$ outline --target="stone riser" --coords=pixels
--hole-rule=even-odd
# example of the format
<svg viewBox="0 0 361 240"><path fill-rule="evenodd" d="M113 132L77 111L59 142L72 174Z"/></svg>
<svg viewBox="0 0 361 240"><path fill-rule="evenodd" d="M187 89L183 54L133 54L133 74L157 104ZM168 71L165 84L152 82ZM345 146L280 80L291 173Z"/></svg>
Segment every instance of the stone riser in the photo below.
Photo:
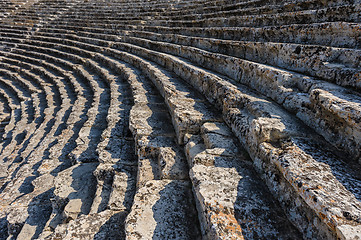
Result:
<svg viewBox="0 0 361 240"><path fill-rule="evenodd" d="M36 1L0 1L3 12L0 16L0 133L2 140L0 148L0 239L203 239L353 239L361 235L360 131L361 98L360 93L360 1L322 1L206 0L96 1L66 1L40 0Z"/></svg>

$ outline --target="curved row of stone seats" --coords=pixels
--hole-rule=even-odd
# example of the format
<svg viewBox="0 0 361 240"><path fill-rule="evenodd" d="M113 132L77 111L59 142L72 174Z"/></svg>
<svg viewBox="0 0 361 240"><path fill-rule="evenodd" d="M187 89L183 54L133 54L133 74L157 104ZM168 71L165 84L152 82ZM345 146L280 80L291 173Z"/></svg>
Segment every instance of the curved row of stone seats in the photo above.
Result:
<svg viewBox="0 0 361 240"><path fill-rule="evenodd" d="M196 27L201 28L208 27L254 27L275 26L291 24L303 24L306 22L313 23L334 22L351 21L350 17L354 16L353 22L359 22L359 15L360 9L356 8L353 13L351 12L344 12L346 13L336 12L340 9L334 9L334 11L327 11L325 15L320 9L317 14L309 11L300 12L300 14L295 16L285 13L279 14L275 16L271 15L267 18L265 17L253 18L251 19L256 19L252 22L246 20L250 17L243 17L246 19L239 19L242 17L222 18L215 18L207 20L200 20L199 22L193 21L171 21L163 20L165 21L156 20L149 22L142 20L125 20L109 21L110 23L105 23L108 21L101 20L91 20L82 22L82 18L73 18L66 21L66 25L77 26L90 27L94 26L102 28L113 28L120 27L124 25L141 25L156 26L179 27L179 26L192 28ZM52 24L63 24L63 20L54 20ZM327 16L328 13L330 17Z"/></svg>
<svg viewBox="0 0 361 240"><path fill-rule="evenodd" d="M253 124L249 126L245 124L251 124L246 122L242 124L241 119L234 119L232 115L233 111L247 111L243 108L239 109L233 107L233 100L228 98L232 96L230 93L239 93L234 95L236 102L234 106L240 106L244 105L248 108L251 108L249 113L260 111L256 106L263 102L269 107L270 103L264 99L257 97L259 100L255 101L250 97L246 97L247 95L243 94L235 89L231 91L229 87L234 85L227 81L225 81L213 75L209 75L205 70L201 70L178 60L177 62L175 57L169 58L164 58L154 55L150 57L155 61L180 75L187 80L192 78L191 84L206 95L210 101L225 109L224 110L224 117L232 127L254 159L260 172L266 172L271 175L272 171L266 171L274 166L272 160L270 165L258 165L257 161L262 160L269 162L271 155L262 156L259 147L270 144L267 142L279 142L288 139L289 137L305 139L314 142L310 138L304 135L304 130L299 130L305 128L298 121L275 105L271 104L272 108L268 111L274 111L276 112L265 113L260 115L260 119L254 119ZM276 165L281 167L276 175L284 179L269 179L265 178L268 182L271 189L273 188L275 195L283 193L279 200L282 202L283 195L290 196L285 192L290 192L293 187L295 195L294 198L305 202L304 210L309 209L315 215L311 218L318 219L320 226L313 230L315 235L319 234L325 236L332 236L336 235L349 234L345 228L351 228L351 234L357 234L358 229L357 224L353 230L354 223L352 220L347 227L343 225L346 219L344 216L342 221L337 222L332 216L337 213L323 212L326 209L330 209L325 205L329 204L340 209L345 209L342 204L336 207L333 200L330 199L334 197L337 198L344 194L354 204L360 204L353 194L357 195L357 187L346 190L340 181L346 185L358 182L354 177L350 183L348 179L339 179L339 174L333 175L330 169L319 168L322 176L322 170L330 178L332 178L332 189L336 192L344 192L340 195L332 195L326 194L328 200L322 198L322 201L314 201L314 197L317 191L315 189L312 193L300 191L297 189L307 188L315 184L312 180L308 181L309 178L301 178L300 173L301 169L294 169L293 173L295 177L291 179L297 179L296 175L305 182L301 184L296 184L289 178L287 173L291 170L289 165L280 166ZM322 154L322 150L312 157L310 155L306 155L312 165L324 166L318 161L322 160L327 160L333 170L338 164L337 158L332 159L327 151ZM259 124L266 124L261 129L266 132L252 132L253 125L260 120ZM286 190L273 185L272 181L282 182L291 188ZM338 165L337 170L344 174L353 172L347 166L339 167ZM132 50L141 56L149 57L149 51ZM323 185L321 189L327 189L331 187L328 182L320 182L316 185ZM299 223L300 228L308 229L308 219L303 224ZM297 147L304 147L304 143L301 144L296 141L292 143ZM281 128L277 130L277 121L281 121L280 126ZM220 91L220 89L227 87L230 91ZM300 216L305 216L303 210L300 209ZM357 215L357 209L353 208L353 213ZM320 202L324 203L323 207L319 208ZM333 225L331 229L327 227L329 223ZM252 111L252 102L256 105ZM274 118L271 116L277 116L281 117L280 119ZM314 175L312 171L306 174ZM333 229L338 228L337 234ZM357 176L356 172L350 175ZM324 215L329 216L324 220ZM236 96L244 96L240 99ZM297 158L293 159L297 163ZM337 216L342 218L342 214ZM270 118L267 122L267 116ZM275 146L276 149L282 149ZM319 155L324 157L315 157ZM267 108L262 109L264 112ZM203 89L203 86L208 88ZM222 94L227 94L227 97ZM241 101L240 104L236 101ZM253 134L256 134L253 139ZM243 100L247 102L242 103ZM284 126L286 128L281 130ZM312 151L308 153L313 154Z"/></svg>
<svg viewBox="0 0 361 240"><path fill-rule="evenodd" d="M230 14L234 13L238 14L245 9L248 11L255 9L260 9L258 10L264 11L268 9L280 12L280 10L274 7L270 9L270 6L279 3L281 7L285 6L289 6L285 9L290 9L297 10L311 8L318 8L328 6L335 6L345 4L341 1L336 0L334 1L326 1L328 2L301 0L303 1L285 1L263 0L237 1L239 2L222 0L216 1L208 1L204 3L198 4L193 4L187 7L183 7L180 9L175 10L171 9L163 13L162 16L167 17L173 16L173 19L190 18L194 15L197 14L205 16L213 14L218 14L218 12L229 12ZM358 1L353 1L348 3L354 3Z"/></svg>
<svg viewBox="0 0 361 240"><path fill-rule="evenodd" d="M216 118L214 112L212 115L206 114L202 116L197 114L198 111L203 114L210 108L202 97L188 86L168 72L151 62L127 53L118 52L113 52L114 56L120 57L124 60L142 69L143 73L149 77L158 88L164 98L171 113L173 125L177 129L185 129L181 132L177 131L177 135L183 137L188 134L199 132L201 125L206 122L212 123L222 121ZM238 203L249 209L256 208L267 208L267 216L273 215L276 222L269 222L268 216L264 219L256 218L251 212L242 214L242 219L235 219L229 212L239 211L237 206L228 205L223 207L217 204L210 208L206 207L206 212L198 217L205 219L203 233L205 235L216 237L244 237L257 236L268 237L275 236L282 237L284 234L296 238L298 233L291 228L286 232L282 232L281 227L276 223L278 219L284 219L281 213L276 211L277 208L265 200L271 196L265 197L257 195L258 199L257 203L251 204L246 200ZM190 115L190 110L193 110L194 120L187 123L190 124L187 128L182 127L184 121L177 120L183 115ZM255 222L253 226L249 226L251 231L241 230L237 226L237 220L243 222ZM231 192L227 197L231 198L232 204L240 190L231 190L236 186L227 186L224 191ZM206 206L211 199L206 199L206 202L202 202L203 196L199 197L198 213L205 212L201 209ZM242 177L251 179L255 182L257 181L251 173L246 173L241 171ZM224 173L230 174L232 171L226 169L231 166L216 166L220 169L224 169ZM217 152L216 146L212 146L210 152L213 150L213 158L222 153ZM256 234L252 228L257 226L263 226ZM242 154L236 159L229 159L229 161L242 161ZM222 223L222 213L226 214L227 222ZM241 197L250 200L252 195L245 194ZM129 223L134 217L132 213L127 219ZM205 189L201 189L198 194L202 194ZM219 204L223 204L222 199L219 199ZM227 157L223 156L223 160L227 161ZM270 231L262 231L265 229L273 229ZM217 179L208 179L213 181L217 182ZM237 179L234 179L236 185L238 184ZM234 229L230 226L235 223ZM201 120L195 120L201 116ZM212 232L207 231L212 228ZM145 186L151 183L147 182ZM256 192L253 194L260 194Z"/></svg>
<svg viewBox="0 0 361 240"><path fill-rule="evenodd" d="M360 7L358 2L354 4L338 6L332 6L327 8L314 10L304 10L282 13L273 14L271 13L258 15L240 16L234 16L226 18L216 18L204 19L193 21L170 21L152 20L151 25L175 26L208 27L212 26L215 27L220 26L224 27L226 26L230 27L251 26L255 27L260 26L283 25L293 23L293 24L306 23L304 22L311 23L333 21L348 21L359 22L358 12ZM126 20L116 20L113 24L135 24L142 23L138 20L133 21L124 19ZM147 24L147 20L143 23Z"/></svg>
<svg viewBox="0 0 361 240"><path fill-rule="evenodd" d="M65 206L65 210L66 209L69 204ZM21 234L23 233L20 233L21 237L22 235ZM69 213L68 212L68 214L69 214Z"/></svg>
<svg viewBox="0 0 361 240"><path fill-rule="evenodd" d="M89 14L89 12L93 11L97 13L97 20L108 20L113 19L111 20L122 19L141 19L145 17L157 16L160 14L165 14L168 12L172 12L168 2L166 5L159 6L154 4L150 5L154 8L154 10L146 9L144 7L144 2L140 2L139 4L132 7L130 7L128 2L125 6L121 4L117 6L113 4L110 10L108 4L102 5L98 3L94 9L90 8L86 3L82 6L83 10L79 12L79 8L75 10L67 12L66 14L61 16L59 19L63 20L67 20L70 18L78 17L82 17L82 19L90 19L92 14ZM189 8L194 9L195 2L193 0ZM200 1L203 6L210 2L208 1ZM141 13L141 16L134 16L135 12ZM82 11L83 12L88 14L86 16L82 15ZM224 1L216 3L222 5ZM182 11L184 11L184 7L182 7Z"/></svg>
<svg viewBox="0 0 361 240"><path fill-rule="evenodd" d="M236 58L214 53L199 50L199 49L170 44L166 44L153 41L144 40L137 38L124 38L121 40L149 49L183 57L198 65L211 69L229 77L234 80L246 85L255 90L269 97L289 111L296 114L303 121L324 137L332 144L346 152L355 159L360 159L360 155L361 139L358 137L361 130L359 123L361 96L357 93L317 79L313 79L307 76L262 64L246 61ZM357 84L357 79L359 79L361 72L356 70L356 74L350 85ZM329 116L329 119L322 117ZM133 46L125 46L125 48Z"/></svg>
<svg viewBox="0 0 361 240"><path fill-rule="evenodd" d="M328 81L338 83L339 85L356 87L358 90L357 81L360 70L359 61L360 55L358 50L328 47L313 45L272 43L254 42L242 42L212 39L206 39L198 37L190 37L182 35L162 34L158 34L150 32L130 31L125 31L122 35L127 35L120 39L117 35L107 36L107 40L122 40L128 41L129 36L135 36L145 38L150 40L173 43L184 46L188 45L213 52L241 58L247 60L279 67L298 72L302 72L315 77L319 77ZM47 33L39 32L38 35L53 36L59 37L64 34L71 39L77 40L79 38L73 34L69 35L67 31L62 31L58 33ZM76 35L85 36L91 38L104 39L96 34L81 32ZM261 52L261 48L268 51ZM98 40L93 40L87 40L95 42ZM162 44L158 42L153 44ZM104 46L110 44L104 43ZM152 42L148 41L149 45ZM138 40L134 38L134 41Z"/></svg>
<svg viewBox="0 0 361 240"><path fill-rule="evenodd" d="M153 49L188 58L198 64L215 70L255 89L272 98L291 112L298 112L298 117L324 136L332 143L344 150L348 151L355 159L359 159L358 144L360 141L357 137L358 128L357 123L358 114L357 93L349 91L316 79L312 79L293 72L286 72L285 70L267 66L230 57L226 57L220 54L203 52L193 48L182 47L175 45L149 41L136 38L127 38L123 37L123 40L140 45L149 49ZM59 39L44 37L33 37L36 39L59 42L65 45L73 45L78 43L72 40ZM326 110L328 115L334 115L330 120L334 123L335 119L339 119L344 123L339 125L344 129L338 129L326 119L322 118ZM349 107L344 108L337 107L338 111L336 113L333 105L326 107L323 102L329 103L333 101L337 98L343 106L347 105ZM271 75L277 76L277 87L273 81ZM320 126L316 124L320 118L325 123ZM349 110L350 107L354 109L354 116L350 115ZM286 85L282 88L280 84L282 81ZM251 83L249 79L259 79ZM300 94L301 92L302 98L295 100ZM352 128L354 133L350 134ZM250 68L254 72L249 72ZM316 112L315 116L311 112ZM343 136L340 140L339 136ZM308 95L309 100L306 100ZM254 75L255 70L257 74Z"/></svg>
<svg viewBox="0 0 361 240"><path fill-rule="evenodd" d="M111 12L107 13L103 11L100 13L105 16L108 15L112 14L115 11L109 11ZM313 7L313 8L316 6L314 6L310 3L306 4L303 4L304 5L308 6L309 5ZM89 8L85 8L84 11L89 11ZM99 9L93 9L97 12L100 12ZM280 11L283 9L279 9L276 7L272 7L278 9L278 11ZM302 2L298 2L295 4L302 4ZM292 8L293 6L293 10L295 10L294 7L295 7L293 3ZM134 12L134 10L136 9L132 8L132 12ZM334 6L329 3L328 5L330 6ZM89 7L86 5L84 6L82 7ZM287 6L284 7L287 9ZM230 14L233 14L231 11ZM71 16L69 17L74 17L75 16ZM121 10L125 11L124 9ZM322 3L321 6L323 6ZM80 14L79 11L78 14ZM82 16L83 18L85 17L83 16ZM337 1L336 4L337 6ZM242 3L245 4L247 3ZM151 16L152 12L150 15ZM142 16L144 15L143 13ZM68 17L70 16L66 16ZM184 13L183 14L184 16Z"/></svg>
<svg viewBox="0 0 361 240"><path fill-rule="evenodd" d="M77 115L78 115L78 111L77 113L74 114ZM81 107L83 104L80 104ZM76 117L75 115L74 117ZM63 135L62 137L64 137ZM46 165L45 163L44 165ZM79 108L79 107L78 106L78 108ZM74 108L74 110L75 110L75 109ZM72 125L72 127L73 127L73 126ZM66 143L66 142L65 141L65 143ZM62 148L61 147L61 149L62 149Z"/></svg>
<svg viewBox="0 0 361 240"><path fill-rule="evenodd" d="M321 45L346 48L354 48L359 49L361 46L358 40L360 37L360 24L356 23L336 22L331 22L327 23L297 24L280 26L255 28L251 27L231 28L224 27L208 28L189 28L152 26L135 26L137 25L124 26L124 30L132 30L147 31L162 34L178 34L197 37L213 38L226 40L247 41L272 42L308 44ZM97 31L96 29L90 28L73 27L77 30L87 31L85 30ZM69 27L61 26L61 28L70 29Z"/></svg>
<svg viewBox="0 0 361 240"><path fill-rule="evenodd" d="M360 18L359 14L360 10L360 4L356 4L354 5L347 5L314 10L309 10L289 12L285 12L274 14L251 15L241 16L235 16L224 18L213 18L196 20L186 21L188 20L180 21L157 20L146 22L145 23L149 25L154 25L174 27L184 26L185 27L252 27L275 26L290 24L316 23L323 22L334 22L338 21L355 22L360 22ZM136 21L124 21L124 24L130 24L137 23Z"/></svg>
<svg viewBox="0 0 361 240"><path fill-rule="evenodd" d="M39 156L42 156L50 143L55 140L56 132L63 130L62 121L66 113L69 109L69 103L70 101L67 94L65 94L64 85L60 83L53 84L60 86L60 96L65 100L61 101L57 101L58 103L53 106L51 106L52 101L48 102L50 103L50 107L45 109L45 116L42 117L46 121L42 121L40 126L31 129L33 133L28 137L32 137L27 140L26 144L21 148L17 154L19 158L19 155L28 165L33 164L37 164L39 161ZM51 89L43 82L44 88L46 93L48 93L48 99L54 94L48 91ZM51 80L55 79L54 75L50 75L47 73ZM27 68L26 64L20 63L19 66ZM31 64L31 68L36 69L36 67ZM51 108L55 110L52 112L48 112ZM35 75L35 78L40 79L39 77ZM39 68L38 71L42 71ZM47 102L46 98L44 102ZM16 146L20 147L21 145Z"/></svg>
<svg viewBox="0 0 361 240"><path fill-rule="evenodd" d="M29 115L29 119L26 120L26 123L16 123L19 124L23 124L24 129L21 133L12 132L12 140L6 139L2 146L11 147L11 142L13 142L13 146L9 153L14 157L11 161L6 153L2 153L3 161L10 162L15 160L15 156L19 161L19 156L13 153L15 145L19 149L23 150L22 146L27 142L28 138L32 135L34 131L40 124L43 120L44 108L45 108L44 103L40 105L40 99L44 99L44 95L40 89L35 88L27 78L29 78L29 75L19 73L21 69L17 66L14 67L13 65L2 63L1 65L2 69L6 69L12 71L14 81L19 81L22 85L26 85L26 88L29 89L31 95L30 96L29 105L27 111ZM2 62L6 62L6 59L2 58Z"/></svg>
<svg viewBox="0 0 361 240"><path fill-rule="evenodd" d="M355 23L348 23L337 22L333 23L327 23L300 25L294 25L278 27L252 28L177 28L161 27L139 26L124 26L119 29L132 30L136 30L152 32L163 34L178 34L190 36L221 39L243 41L276 42L305 44L324 45L328 46L348 48L360 48L360 44L357 39L360 37L359 24ZM58 31L56 30L49 30L52 28L75 30L79 31L105 33L115 34L118 32L111 26L107 29L84 27L79 26L57 25L53 26L49 25L47 31Z"/></svg>
<svg viewBox="0 0 361 240"><path fill-rule="evenodd" d="M17 85L12 80L15 76L7 71L7 78L1 79L1 87L9 89L9 93L12 93L11 97L16 99L19 104L19 113L16 118L16 121L14 130L8 133L5 141L3 142L1 152L2 150L2 158L4 155L4 159L1 161L7 161L6 159L12 152L14 148L17 144L22 142L22 138L28 122L30 119L29 115L27 111L28 109L28 105L31 104L30 98L28 94L19 89ZM10 163L13 161L9 161Z"/></svg>
<svg viewBox="0 0 361 240"><path fill-rule="evenodd" d="M328 1L327 3L318 1L312 1L306 0L304 1L252 1L251 4L248 2L246 2L224 6L220 3L217 7L213 7L209 9L207 14L207 8L200 7L201 12L194 12L195 8L191 8L190 10L186 11L181 11L177 14L157 16L155 19L180 20L192 20L212 18L219 17L225 17L240 16L251 15L274 14L286 12L293 12L298 11L313 10L328 7L344 6L345 4L338 1ZM354 1L347 4L351 4L359 3L359 1Z"/></svg>
<svg viewBox="0 0 361 240"><path fill-rule="evenodd" d="M321 78L331 82L335 82L339 85L348 86L359 88L356 83L356 79L359 75L361 52L358 50L347 48L339 48L315 45L287 43L261 42L237 41L204 38L173 34L159 34L151 32L133 31L127 31L122 35L148 39L154 41L166 42L186 46L190 46L216 53L224 54L230 56L278 67L293 71L300 72L315 77Z"/></svg>

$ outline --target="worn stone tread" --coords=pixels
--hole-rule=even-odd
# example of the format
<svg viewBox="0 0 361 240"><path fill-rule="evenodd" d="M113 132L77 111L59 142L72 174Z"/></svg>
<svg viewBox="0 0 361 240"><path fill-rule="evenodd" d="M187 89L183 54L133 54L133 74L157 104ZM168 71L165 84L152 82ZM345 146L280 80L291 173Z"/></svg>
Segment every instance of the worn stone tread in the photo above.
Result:
<svg viewBox="0 0 361 240"><path fill-rule="evenodd" d="M128 1L0 0L0 170L0 239L301 239L357 239L361 236L360 221L361 212L360 149L361 144L360 45L360 0L280 0L170 0Z"/></svg>

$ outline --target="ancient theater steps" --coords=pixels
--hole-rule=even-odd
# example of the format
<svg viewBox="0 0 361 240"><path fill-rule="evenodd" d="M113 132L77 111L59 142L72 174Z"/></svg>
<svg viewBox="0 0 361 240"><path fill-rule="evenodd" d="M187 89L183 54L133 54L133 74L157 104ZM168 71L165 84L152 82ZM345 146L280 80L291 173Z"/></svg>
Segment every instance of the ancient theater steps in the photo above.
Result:
<svg viewBox="0 0 361 240"><path fill-rule="evenodd" d="M312 0L284 1L262 0L236 1L225 0L141 1L63 1L42 0L23 3L2 1L5 11L0 17L0 130L3 140L0 146L1 155L0 196L1 201L0 236L17 239L124 239L246 239L353 239L361 235L360 116L361 109L360 80L360 1L316 1Z"/></svg>

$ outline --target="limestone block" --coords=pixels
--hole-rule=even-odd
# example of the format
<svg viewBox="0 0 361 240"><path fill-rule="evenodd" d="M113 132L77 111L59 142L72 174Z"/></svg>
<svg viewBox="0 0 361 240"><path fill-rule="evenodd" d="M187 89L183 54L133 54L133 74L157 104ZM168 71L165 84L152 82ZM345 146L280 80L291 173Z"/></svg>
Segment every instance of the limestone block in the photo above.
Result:
<svg viewBox="0 0 361 240"><path fill-rule="evenodd" d="M203 226L202 233L207 239L277 239L302 239L299 233L288 221L286 217L279 208L276 203L272 201L270 194L257 178L252 170L245 168L245 165L239 164L237 168L221 167L215 167L196 165L191 169L190 174L194 189L201 226Z"/></svg>
<svg viewBox="0 0 361 240"><path fill-rule="evenodd" d="M57 201L68 201L65 206L64 213L66 218L74 219L80 214L87 214L90 210L92 202L92 197L95 191L96 180L92 172L97 168L98 163L87 163L75 165L61 172L55 179L55 187L54 194L56 195Z"/></svg>
<svg viewBox="0 0 361 240"><path fill-rule="evenodd" d="M200 239L195 209L192 200L192 194L190 188L190 184L188 181L170 180L154 180L146 183L145 186L139 189L135 196L133 205L130 214L126 217L125 230L127 239Z"/></svg>

